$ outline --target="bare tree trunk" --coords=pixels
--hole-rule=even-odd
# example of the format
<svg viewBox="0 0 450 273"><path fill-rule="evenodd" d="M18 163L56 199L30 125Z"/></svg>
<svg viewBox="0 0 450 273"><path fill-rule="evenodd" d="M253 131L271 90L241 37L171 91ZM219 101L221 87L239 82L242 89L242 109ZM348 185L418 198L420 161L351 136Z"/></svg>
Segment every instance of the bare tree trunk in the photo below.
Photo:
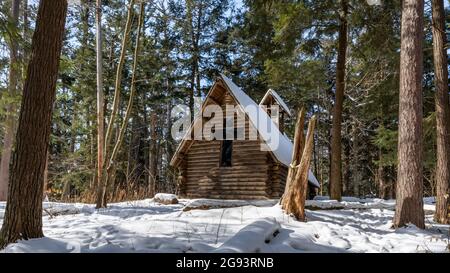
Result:
<svg viewBox="0 0 450 273"><path fill-rule="evenodd" d="M413 224L420 228L424 228L423 193L423 173L422 160L423 156L422 135L422 120L423 116L422 109L422 90L423 56L422 48L423 42L423 22L424 4L423 0L404 0L402 10L401 42L400 69L399 133L398 146L397 197L395 215L393 221L394 227L402 227L409 223Z"/></svg>
<svg viewBox="0 0 450 273"><path fill-rule="evenodd" d="M96 207L98 208L107 207L105 202L106 198L107 186L107 170L105 170L105 164L111 165L110 162L105 162L110 156L109 149L112 139L112 135L119 106L121 88L122 72L125 59L127 43L128 43L129 35L132 23L132 16L135 0L130 0L129 2L127 19L122 42L121 49L121 53L119 59L116 73L115 86L115 90L113 102L112 110L107 129L105 138L105 142L103 154L103 160L99 169L102 168L101 179L98 179L97 192L97 198Z"/></svg>
<svg viewBox="0 0 450 273"><path fill-rule="evenodd" d="M194 41L193 39L194 45L193 47L194 51L194 61L196 80L196 86L197 96L201 98L201 80L199 68L200 64L200 50L199 46L200 40L200 36L202 31L202 27L203 5L204 5L202 0L198 1L197 0L198 9L198 13L196 25L196 32L194 36Z"/></svg>
<svg viewBox="0 0 450 273"><path fill-rule="evenodd" d="M396 199L396 186L397 184L395 178L396 178L395 173L396 175L396 171L395 167L387 167L386 170L386 178L388 182L389 187L388 188L388 198L391 199Z"/></svg>
<svg viewBox="0 0 450 273"><path fill-rule="evenodd" d="M132 25L133 9L136 0L129 0L127 20L125 27L124 34L121 47L121 53L119 58L117 70L116 71L115 90L111 115L106 133L105 148L105 155L107 158L108 148L111 144L112 138L112 134L117 114L119 106L120 98L121 87L122 73L126 53L126 49L129 37L131 26Z"/></svg>
<svg viewBox="0 0 450 273"><path fill-rule="evenodd" d="M129 99L127 107L123 121L119 131L118 138L106 165L106 175L104 175L104 180L102 183L102 191L97 202L97 208L103 207L107 207L107 195L106 190L109 184L115 177L115 160L117 156L119 150L122 144L125 133L127 128L130 115L133 108L133 103L134 99L136 78L137 68L140 46L140 39L141 35L144 16L145 5L144 2L141 2L140 7L140 11L138 27L138 32L136 38L136 42L134 54L134 59L130 92ZM131 0L130 11L131 14L135 0Z"/></svg>
<svg viewBox="0 0 450 273"><path fill-rule="evenodd" d="M104 150L105 146L104 119L104 103L103 80L103 73L102 42L103 42L101 21L102 15L102 0L97 0L96 5L97 5L96 10L96 58L97 72L96 70L97 78L97 176L96 185L94 185L93 189L99 189L103 178L103 172Z"/></svg>
<svg viewBox="0 0 450 273"><path fill-rule="evenodd" d="M172 158L174 153L174 143L170 135L170 131L172 126L171 111L172 107L172 103L168 103L166 106L166 117L167 125L165 135L166 135L167 141L165 141L166 147L166 157L168 158ZM169 193L175 193L176 184L176 180L175 169L173 168L169 165L167 170L169 175L167 178L166 184L168 188L167 191ZM168 90L170 93L172 89L171 84L169 79L168 84Z"/></svg>
<svg viewBox="0 0 450 273"><path fill-rule="evenodd" d="M352 177L351 175L352 183L351 181L352 187L352 192L354 196L359 197L361 194L361 184L363 179L363 175L360 162L361 158L360 153L361 155L361 144L360 137L358 133L358 129L357 124L354 124L352 130L352 150L351 169Z"/></svg>
<svg viewBox="0 0 450 273"><path fill-rule="evenodd" d="M194 90L195 90L196 71L194 57L192 57L191 64L190 86L188 91L189 93L189 106L191 118L191 121L193 121L195 112L194 109L195 107L194 102L195 104L194 98L195 94ZM186 13L188 24L189 31L191 36L192 44L194 41L193 18L194 7L193 6L193 1L186 1L186 9L187 9Z"/></svg>
<svg viewBox="0 0 450 273"><path fill-rule="evenodd" d="M448 209L449 205L450 162L450 111L448 91L448 74L446 45L445 20L444 0L432 0L432 17L433 47L436 94L435 98L436 104L437 141L436 189L437 190L436 199L436 205L435 220L440 223L444 224L449 223Z"/></svg>
<svg viewBox="0 0 450 273"><path fill-rule="evenodd" d="M5 125L5 133L3 141L3 149L1 154L0 169L0 201L4 201L7 200L7 196L9 175L9 170L12 150L13 146L16 123L16 107L13 102L6 106L7 110L6 113L7 113ZM10 42L10 56L9 79L8 94L12 97L16 96L17 92L16 91L20 74L18 58L18 50L17 39L12 38ZM18 23L20 4L20 0L13 0L11 10L11 23L13 27L17 27Z"/></svg>
<svg viewBox="0 0 450 273"><path fill-rule="evenodd" d="M130 134L128 149L127 170L126 169L127 177L127 189L130 189L133 184L138 185L143 173L142 165L140 160L140 156L142 152L141 143L141 139L145 138L143 132L145 129L138 113L145 113L145 109L142 108L137 105L134 108L131 127ZM147 179L144 181L148 181Z"/></svg>
<svg viewBox="0 0 450 273"><path fill-rule="evenodd" d="M22 24L23 40L23 44L28 44L29 20L28 0L23 0L22 7L22 20L23 20ZM20 57L22 62L21 69L21 82L24 82L26 75L27 68L27 64L29 60L29 51L26 47L22 47L22 53ZM19 90L23 90L23 86L19 86Z"/></svg>
<svg viewBox="0 0 450 273"><path fill-rule="evenodd" d="M61 198L63 202L68 202L70 201L71 189L72 185L70 180L68 178L64 183L62 191L62 195Z"/></svg>
<svg viewBox="0 0 450 273"><path fill-rule="evenodd" d="M335 102L333 110L332 132L331 137L331 158L330 181L330 195L331 199L341 200L342 190L342 181L341 138L343 104L345 85L345 72L346 62L347 40L347 23L348 5L347 0L341 0L341 8L339 34L338 48L336 84Z"/></svg>
<svg viewBox="0 0 450 273"><path fill-rule="evenodd" d="M24 87L16 141L16 150L13 157L10 182L10 187L3 225L0 234L0 248L20 239L38 238L43 236L42 225L42 199L44 171L51 129L52 108L55 98L56 83L58 75L59 61L62 45L67 8L67 0L41 0L39 6L35 32L33 37L31 58Z"/></svg>
<svg viewBox="0 0 450 273"><path fill-rule="evenodd" d="M354 183L351 182L355 180L355 178L354 180L352 169L353 165L351 153L352 148L351 147L350 138L348 130L348 125L344 133L348 136L344 138L343 144L344 148L344 149L343 176L343 193L348 196L349 196L353 195L354 191ZM354 127L353 132L357 131Z"/></svg>
<svg viewBox="0 0 450 273"><path fill-rule="evenodd" d="M391 186L386 176L385 168L382 164L383 155L381 149L379 152L379 163L376 177L377 177L379 192L379 197L386 200L390 198L391 192L392 191Z"/></svg>
<svg viewBox="0 0 450 273"><path fill-rule="evenodd" d="M28 19L29 15L28 6L28 0L23 0L23 6L22 10L23 12L22 16L23 20L23 29L24 39L26 38L29 27L29 23ZM25 59L27 59L25 55L24 58Z"/></svg>
<svg viewBox="0 0 450 273"><path fill-rule="evenodd" d="M90 165L93 169L92 176L89 186L90 191L91 189L91 193L95 193L96 186L97 182L97 174L98 176L97 167L97 160L96 162L97 157L96 152L95 145L97 141L97 133L94 126L93 125L94 121L90 121L89 127L90 126L91 127L90 136Z"/></svg>
<svg viewBox="0 0 450 273"><path fill-rule="evenodd" d="M156 127L157 117L155 112L153 112L151 118L151 138L149 148L149 170L148 193L149 197L153 197L155 195L156 191L156 186L157 164L157 138Z"/></svg>

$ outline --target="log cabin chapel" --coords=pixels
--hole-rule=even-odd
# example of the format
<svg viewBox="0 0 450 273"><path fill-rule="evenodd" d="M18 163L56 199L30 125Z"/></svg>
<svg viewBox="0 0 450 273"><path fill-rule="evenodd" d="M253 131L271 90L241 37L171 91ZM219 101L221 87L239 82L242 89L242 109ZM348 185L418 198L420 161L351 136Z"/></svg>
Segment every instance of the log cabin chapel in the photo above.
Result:
<svg viewBox="0 0 450 273"><path fill-rule="evenodd" d="M220 74L208 93L201 107L202 111L208 105L217 105L222 108L225 116L226 104L235 106L244 113L245 119L238 119L234 116L235 127L244 129L245 137L232 140L205 139L205 135L200 139L194 139L194 126L204 126L208 119L200 115L195 118L185 137L181 141L170 162L171 166L178 170L177 193L180 197L191 198L234 199L251 200L280 198L284 191L288 170L291 160L293 145L291 141L284 132L284 120L291 115L289 108L279 95L273 90L269 89L259 105L226 76ZM313 173L309 170L308 197L314 196L320 185ZM272 120L270 116L270 110L273 103L279 106L278 120ZM251 108L256 109L257 115L251 114L245 110ZM278 140L275 146L273 139ZM254 133L255 138L249 138ZM268 126L260 126L264 123Z"/></svg>

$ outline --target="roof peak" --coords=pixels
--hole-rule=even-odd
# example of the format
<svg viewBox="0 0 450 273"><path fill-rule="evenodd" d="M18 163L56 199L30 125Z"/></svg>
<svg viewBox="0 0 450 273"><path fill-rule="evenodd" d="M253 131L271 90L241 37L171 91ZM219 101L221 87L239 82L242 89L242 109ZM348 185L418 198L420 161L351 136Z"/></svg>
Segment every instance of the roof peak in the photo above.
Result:
<svg viewBox="0 0 450 273"><path fill-rule="evenodd" d="M266 101L270 98L269 97L275 98L274 99L286 113L290 116L292 115L291 112L291 111L287 105L278 93L274 90L270 88L269 88L267 92L266 92L259 105L265 105Z"/></svg>

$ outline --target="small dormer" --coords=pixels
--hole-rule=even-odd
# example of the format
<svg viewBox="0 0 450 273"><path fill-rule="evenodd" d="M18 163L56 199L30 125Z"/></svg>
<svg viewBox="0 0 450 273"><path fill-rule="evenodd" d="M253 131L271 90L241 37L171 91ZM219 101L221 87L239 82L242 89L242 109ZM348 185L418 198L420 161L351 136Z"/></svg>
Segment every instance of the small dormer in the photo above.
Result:
<svg viewBox="0 0 450 273"><path fill-rule="evenodd" d="M271 113L271 106L276 104L279 108L279 115L278 120L274 120L274 121L278 126L279 130L284 134L285 119L292 116L289 108L284 101L278 94L277 92L271 89L269 89L264 96L261 101L259 105L267 112L270 117Z"/></svg>

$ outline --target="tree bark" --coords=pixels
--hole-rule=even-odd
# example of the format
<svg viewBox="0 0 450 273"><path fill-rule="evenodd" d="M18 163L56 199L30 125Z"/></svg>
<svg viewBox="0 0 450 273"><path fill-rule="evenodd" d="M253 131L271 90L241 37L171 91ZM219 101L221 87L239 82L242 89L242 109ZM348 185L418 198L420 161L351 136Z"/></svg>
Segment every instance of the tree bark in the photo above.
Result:
<svg viewBox="0 0 450 273"><path fill-rule="evenodd" d="M347 20L348 8L348 4L347 0L341 0L341 8L339 32L337 67L335 101L333 111L333 115L331 139L331 158L330 181L330 195L331 199L341 200L342 190L342 181L341 138L342 116L345 85L345 75L347 43L347 32L348 25Z"/></svg>
<svg viewBox="0 0 450 273"><path fill-rule="evenodd" d="M284 193L280 200L280 204L284 206L286 205L286 201L284 197L289 191L290 185L295 177L296 171L296 166L300 163L304 146L304 134L303 129L305 122L306 110L302 108L297 119L293 148L291 160L291 166L289 166Z"/></svg>
<svg viewBox="0 0 450 273"><path fill-rule="evenodd" d="M128 154L126 176L127 189L131 189L132 185L138 185L144 172L143 167L144 166L141 161L141 156L143 152L141 145L141 140L146 139L145 132L146 129L142 120L138 113L145 113L145 108L136 106L134 108L130 133L129 135L128 150ZM146 183L149 180L145 179Z"/></svg>
<svg viewBox="0 0 450 273"><path fill-rule="evenodd" d="M43 200L46 200L48 197L47 193L48 181L48 167L50 156L49 148L47 151L45 165L44 169L44 173L43 184L44 184L43 189Z"/></svg>
<svg viewBox="0 0 450 273"><path fill-rule="evenodd" d="M436 94L435 97L436 110L437 142L436 186L436 203L435 220L440 223L444 224L449 223L448 211L449 203L450 163L450 111L448 91L448 74L446 45L445 20L444 0L432 0L432 22L433 44L434 69Z"/></svg>
<svg viewBox="0 0 450 273"><path fill-rule="evenodd" d="M10 187L3 225L0 234L0 248L18 240L43 237L42 224L42 199L44 171L51 127L52 108L55 98L56 84L67 9L67 0L41 0L39 6L36 22L36 27L32 43L32 52L24 87L16 140L16 148L13 158L10 182Z"/></svg>
<svg viewBox="0 0 450 273"><path fill-rule="evenodd" d="M390 198L391 196L391 190L392 192L391 186L386 176L385 167L382 163L383 157L383 153L380 148L379 155L379 164L377 170L377 174L376 176L378 184L379 192L379 197L386 200Z"/></svg>
<svg viewBox="0 0 450 273"><path fill-rule="evenodd" d="M355 180L352 170L354 166L353 161L354 157L352 157L352 150L354 151L351 146L352 144L350 138L350 133L346 127L345 132L346 137L343 140L343 146L344 150L343 153L344 157L343 168L343 175L342 173L343 181L343 194L347 196L352 196L354 192L354 186L356 184L351 182L360 182ZM356 125L353 125L352 135L358 137L356 131ZM356 160L358 160L358 153L355 154Z"/></svg>
<svg viewBox="0 0 450 273"><path fill-rule="evenodd" d="M122 38L121 53L119 59L116 73L115 86L115 90L113 102L112 110L107 129L106 133L105 146L105 155L107 158L108 151L108 147L110 146L112 139L113 130L118 110L119 106L121 89L122 73L123 67L125 60L126 50L128 42L131 27L132 23L133 9L135 2L135 0L129 0L127 19L125 27L123 39Z"/></svg>
<svg viewBox="0 0 450 273"><path fill-rule="evenodd" d="M103 176L103 172L104 150L105 145L104 120L104 103L103 80L103 70L102 45L103 41L102 32L102 26L101 22L102 14L102 0L97 0L96 3L96 61L97 72L96 70L97 78L97 143L97 180L96 184L92 189L97 189L101 183Z"/></svg>
<svg viewBox="0 0 450 273"><path fill-rule="evenodd" d="M5 133L3 141L3 149L1 154L0 167L0 201L4 201L7 200L7 196L10 164L12 150L13 146L16 123L16 106L13 102L6 106L7 110L7 113L5 125ZM13 37L10 42L10 56L9 79L8 92L10 97L14 97L17 95L17 91L16 91L20 74L18 58L18 47L17 40ZM17 28L19 15L20 4L20 0L13 0L11 10L11 25Z"/></svg>
<svg viewBox="0 0 450 273"><path fill-rule="evenodd" d="M22 21L23 43L27 45L29 38L28 39L29 26L29 17L28 0L23 0L22 14L22 18L23 22ZM29 60L29 51L30 50L25 47L23 47L21 56L20 56L22 64L21 69L21 81L23 82L26 76L27 64ZM19 89L23 89L21 85Z"/></svg>
<svg viewBox="0 0 450 273"><path fill-rule="evenodd" d="M186 12L188 33L190 35L191 43L190 47L192 52L191 52L193 56L191 57L190 64L191 73L189 81L190 81L190 86L188 91L189 99L189 106L191 118L191 122L193 122L195 113L195 98L196 74L195 50L194 46L195 40L193 21L194 11L194 1L186 1Z"/></svg>
<svg viewBox="0 0 450 273"><path fill-rule="evenodd" d="M121 47L121 53L119 59L116 73L115 86L115 90L112 109L111 115L106 132L105 138L105 142L103 154L101 181L99 178L99 182L97 186L97 198L96 207L99 208L106 207L106 203L107 179L107 170L105 170L106 165L111 163L105 160L110 158L109 147L111 143L112 139L113 129L114 128L118 110L121 90L122 71L125 60L126 50L128 42L131 27L132 23L132 16L135 0L130 0L129 2L127 19L125 27L124 34Z"/></svg>
<svg viewBox="0 0 450 273"><path fill-rule="evenodd" d="M363 178L363 174L361 166L361 145L362 145L360 137L358 133L358 128L355 122L353 126L351 134L352 142L352 153L351 157L352 157L350 165L352 175L351 176L351 184L352 192L353 196L359 197L361 194L361 185Z"/></svg>
<svg viewBox="0 0 450 273"><path fill-rule="evenodd" d="M141 35L144 16L145 5L143 0L140 5L140 9L138 27L138 32L136 38L136 42L134 54L134 60L132 74L130 93L127 107L123 121L119 131L117 140L110 157L108 159L106 166L106 176L103 172L104 179L103 179L101 192L97 200L97 208L103 208L107 206L107 188L110 182L114 180L115 176L115 160L117 156L119 150L122 144L126 129L127 129L128 123L133 107L134 96L136 87L136 77L140 46L140 39ZM134 5L134 0L131 0L129 13L131 13ZM113 124L109 124L110 127Z"/></svg>
<svg viewBox="0 0 450 273"><path fill-rule="evenodd" d="M23 11L22 15L23 21L23 28L24 40L26 40L27 33L29 28L29 19L28 21L29 15L28 4L28 0L23 0L23 6L22 11ZM27 56L24 56L27 54L24 54L23 58L26 59L27 59Z"/></svg>
<svg viewBox="0 0 450 273"><path fill-rule="evenodd" d="M399 114L398 162L397 181L397 192L396 209L393 223L395 228L402 227L409 223L413 224L420 228L424 228L423 193L423 173L422 158L423 148L422 144L423 140L422 123L423 114L422 109L422 91L423 57L422 47L423 45L423 24L424 4L423 0L404 0L402 10L401 41L400 66Z"/></svg>
<svg viewBox="0 0 450 273"><path fill-rule="evenodd" d="M304 148L302 154L300 164L297 166L298 170L296 171L294 180L291 183L282 206L283 209L289 214L293 214L298 220L302 221L306 221L305 208L306 197L308 186L308 176L311 158L312 157L314 134L314 130L316 121L316 117L314 115L309 122L307 134Z"/></svg>
<svg viewBox="0 0 450 273"><path fill-rule="evenodd" d="M151 138L149 148L150 148L149 155L149 176L148 187L149 185L148 191L149 197L153 197L155 195L156 191L156 186L157 164L157 138L156 127L157 117L155 112L153 112L151 118Z"/></svg>
<svg viewBox="0 0 450 273"><path fill-rule="evenodd" d="M197 1L197 5L198 11L196 26L196 31L195 35L192 35L195 37L193 43L194 43L193 47L194 51L194 65L195 69L194 69L196 77L196 86L197 96L200 97L202 96L201 87L200 66L200 49L199 45L200 41L200 37L202 32L202 27L203 5L203 1L199 0L201 1Z"/></svg>

